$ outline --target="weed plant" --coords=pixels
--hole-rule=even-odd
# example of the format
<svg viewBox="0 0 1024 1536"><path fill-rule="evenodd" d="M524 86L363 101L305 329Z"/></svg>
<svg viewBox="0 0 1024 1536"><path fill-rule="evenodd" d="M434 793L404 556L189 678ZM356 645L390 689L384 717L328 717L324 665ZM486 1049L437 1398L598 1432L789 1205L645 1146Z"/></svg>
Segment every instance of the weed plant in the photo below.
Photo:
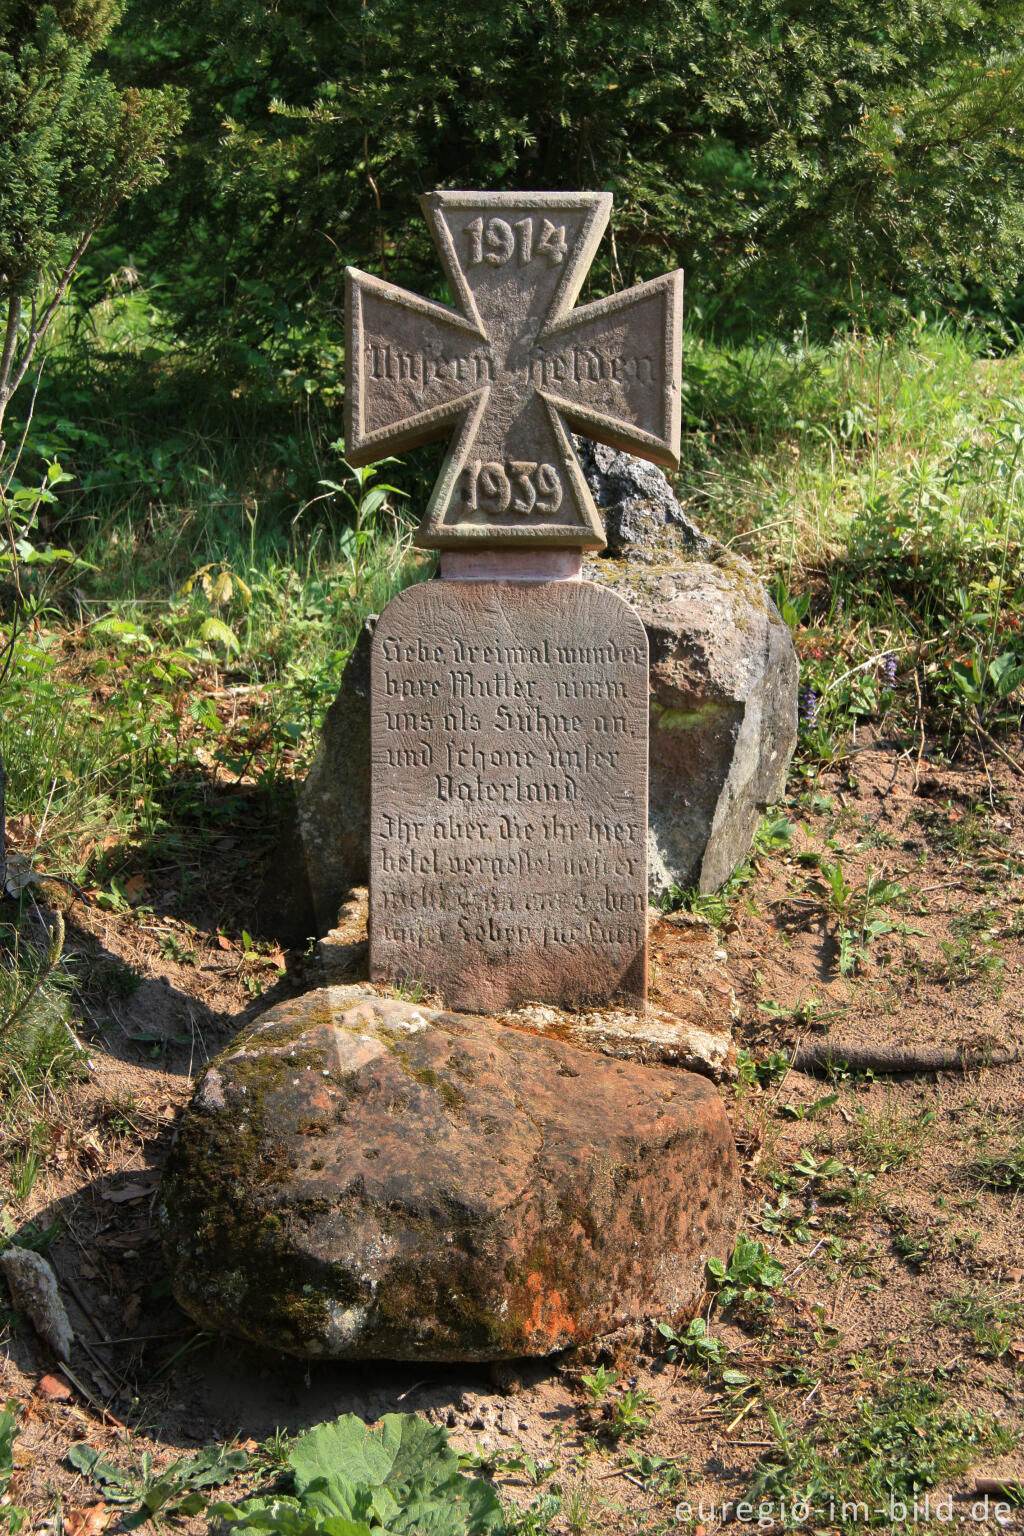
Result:
<svg viewBox="0 0 1024 1536"><path fill-rule="evenodd" d="M1024 1138L1020 1138L1003 1150L985 1153L978 1157L973 1164L971 1170L977 1180L984 1185L1001 1192L1014 1193L1024 1191Z"/></svg>
<svg viewBox="0 0 1024 1536"><path fill-rule="evenodd" d="M895 1169L916 1161L927 1142L934 1134L935 1110L916 1111L903 1107L892 1090L888 1088L883 1105L875 1107L858 1107L855 1114L856 1123L852 1136L852 1143L858 1161L862 1167L874 1173Z"/></svg>
<svg viewBox="0 0 1024 1536"><path fill-rule="evenodd" d="M757 1507L761 1502L779 1512L785 1505L784 1529L808 1526L800 1511L825 1515L830 1528L853 1531L902 1525L913 1505L926 1491L964 1471L984 1453L997 1454L1011 1447L1016 1437L991 1415L971 1411L946 1400L940 1386L898 1376L855 1404L849 1417L823 1416L811 1430L797 1431L771 1407L766 1413L775 1448L761 1459L746 1498Z"/></svg>
<svg viewBox="0 0 1024 1536"><path fill-rule="evenodd" d="M990 1359L1002 1359L1014 1343L1024 1310L1024 1303L1003 1292L976 1288L944 1298L933 1310L936 1321L960 1327L969 1335L980 1355Z"/></svg>
<svg viewBox="0 0 1024 1536"><path fill-rule="evenodd" d="M19 1418L21 1406L15 1399L8 1400L0 1412L0 1496L4 1501L0 1509L0 1531L7 1531L13 1536L25 1527L29 1518L29 1511L8 1500L7 1489L14 1472L14 1449L20 1427Z"/></svg>

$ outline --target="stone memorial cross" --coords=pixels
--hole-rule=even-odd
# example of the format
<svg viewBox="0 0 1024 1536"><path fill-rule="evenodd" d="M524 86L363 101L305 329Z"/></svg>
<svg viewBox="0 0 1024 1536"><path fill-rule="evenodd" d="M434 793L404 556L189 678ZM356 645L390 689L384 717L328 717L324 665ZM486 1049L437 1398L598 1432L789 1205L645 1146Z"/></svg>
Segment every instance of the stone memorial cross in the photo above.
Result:
<svg viewBox="0 0 1024 1536"><path fill-rule="evenodd" d="M357 466L448 434L453 439L416 542L442 550L441 580L410 587L390 603L375 627L371 674L370 972L374 979L419 982L455 1007L490 1012L533 1001L569 1008L614 1000L642 1009L646 999L647 905L648 644L644 627L630 606L605 588L578 580L582 549L603 547L601 524L566 427L664 464L676 464L679 449L682 273L671 273L605 299L573 307L611 212L609 194L436 192L421 200L459 309L455 311L349 268L345 454Z"/></svg>
<svg viewBox="0 0 1024 1536"><path fill-rule="evenodd" d="M416 540L423 547L532 545L602 548L602 527L565 425L591 438L669 466L677 464L679 451L682 272L675 272L573 309L612 210L609 193L434 192L420 200L459 310L452 310L350 267L346 275L348 326L345 456L355 466L452 434L450 449Z"/></svg>

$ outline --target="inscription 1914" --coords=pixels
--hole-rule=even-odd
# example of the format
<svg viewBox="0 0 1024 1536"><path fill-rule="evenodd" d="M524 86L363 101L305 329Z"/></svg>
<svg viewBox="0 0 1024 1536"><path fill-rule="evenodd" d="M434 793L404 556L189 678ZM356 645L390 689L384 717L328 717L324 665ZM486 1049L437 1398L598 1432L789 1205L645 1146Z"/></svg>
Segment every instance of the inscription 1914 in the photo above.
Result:
<svg viewBox="0 0 1024 1536"><path fill-rule="evenodd" d="M533 1000L572 1006L615 995L641 1007L645 990L648 653L644 627L628 607L606 590L575 581L541 586L443 582L412 587L387 607L374 637L371 842L371 974L379 979L422 981L459 1007L491 1010Z"/></svg>
<svg viewBox="0 0 1024 1536"><path fill-rule="evenodd" d="M573 308L611 212L611 195L604 193L523 193L435 192L421 201L458 307L449 310L351 267L347 273L346 454L356 466L448 434L453 441L416 540L426 547L531 543L599 548L605 543L601 524L565 427L668 466L679 462L682 273L671 273L607 298Z"/></svg>

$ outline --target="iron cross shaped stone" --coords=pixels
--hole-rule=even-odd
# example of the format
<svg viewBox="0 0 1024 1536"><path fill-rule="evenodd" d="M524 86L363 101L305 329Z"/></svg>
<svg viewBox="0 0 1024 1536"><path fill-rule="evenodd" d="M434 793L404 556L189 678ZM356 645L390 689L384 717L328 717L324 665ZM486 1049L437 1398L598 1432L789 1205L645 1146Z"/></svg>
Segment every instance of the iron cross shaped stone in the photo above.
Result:
<svg viewBox="0 0 1024 1536"><path fill-rule="evenodd" d="M444 191L420 199L458 308L437 304L352 267L346 270L347 323L346 456L355 467L450 434L451 445L415 542L422 547L574 546L600 549L605 543L600 520L566 428L669 467L679 462L683 273L676 271L599 301L573 307L611 213L610 193L495 193Z"/></svg>

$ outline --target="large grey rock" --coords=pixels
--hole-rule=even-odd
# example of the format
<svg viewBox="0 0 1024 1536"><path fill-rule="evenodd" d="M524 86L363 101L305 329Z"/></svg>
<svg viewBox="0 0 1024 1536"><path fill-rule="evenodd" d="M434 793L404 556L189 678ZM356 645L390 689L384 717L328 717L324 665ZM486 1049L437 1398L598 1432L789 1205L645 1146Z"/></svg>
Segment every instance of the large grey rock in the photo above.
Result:
<svg viewBox="0 0 1024 1536"><path fill-rule="evenodd" d="M790 633L749 564L700 531L682 509L662 471L615 450L578 439L577 444L591 490L606 522L608 550L585 560L584 576L614 589L635 607L648 631L651 660L651 723L649 805L649 889L655 899L669 886L716 890L746 856L764 809L782 795L797 733L798 664ZM368 869L369 731L369 661L372 620L367 622L344 675L340 691L328 714L314 767L297 793L296 814L271 865L259 918L264 931L292 944L329 931L350 888L365 883Z"/></svg>
<svg viewBox="0 0 1024 1536"><path fill-rule="evenodd" d="M700 532L678 505L661 471L604 446L580 443L581 457L607 522L609 547L605 554L585 560L584 576L610 587L634 605L648 630L651 667L651 720L649 810L649 880L652 897L673 885L711 891L721 886L747 854L764 809L781 796L796 742L799 667L790 632L749 564Z"/></svg>
<svg viewBox="0 0 1024 1536"><path fill-rule="evenodd" d="M742 1203L732 1132L723 1102L703 1077L594 1055L472 1015L457 1015L341 987L320 989L274 1007L208 1067L183 1121L162 1182L158 1210L175 1296L199 1323L297 1356L472 1361L546 1355L654 1316L678 1323L693 1316L705 1293L707 1260L728 1256Z"/></svg>
<svg viewBox="0 0 1024 1536"><path fill-rule="evenodd" d="M581 438L573 439L592 493L604 519L607 548L600 559L631 558L645 561L663 559L666 537L671 541L671 553L685 560L708 560L719 547L715 540L703 534L683 510L662 469L624 453Z"/></svg>

